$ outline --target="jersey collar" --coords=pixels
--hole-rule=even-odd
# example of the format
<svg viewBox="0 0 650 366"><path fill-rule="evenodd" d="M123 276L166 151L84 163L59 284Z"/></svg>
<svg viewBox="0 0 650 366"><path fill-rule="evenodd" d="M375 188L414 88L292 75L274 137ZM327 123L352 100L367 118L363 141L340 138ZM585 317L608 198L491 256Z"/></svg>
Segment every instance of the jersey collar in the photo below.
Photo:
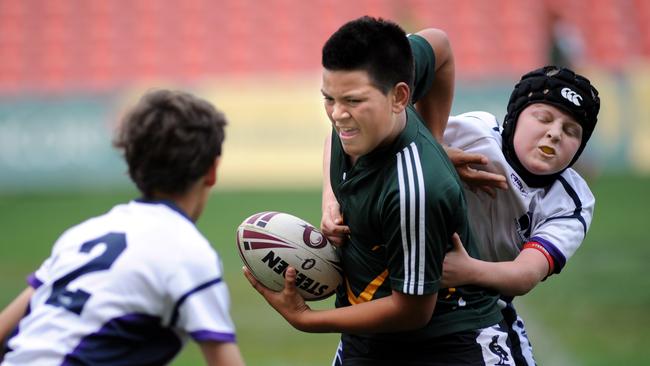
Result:
<svg viewBox="0 0 650 366"><path fill-rule="evenodd" d="M146 204L161 204L166 206L174 211L175 211L191 222L194 223L194 221L179 207L174 202L170 200L154 199L139 198L134 200L136 202Z"/></svg>

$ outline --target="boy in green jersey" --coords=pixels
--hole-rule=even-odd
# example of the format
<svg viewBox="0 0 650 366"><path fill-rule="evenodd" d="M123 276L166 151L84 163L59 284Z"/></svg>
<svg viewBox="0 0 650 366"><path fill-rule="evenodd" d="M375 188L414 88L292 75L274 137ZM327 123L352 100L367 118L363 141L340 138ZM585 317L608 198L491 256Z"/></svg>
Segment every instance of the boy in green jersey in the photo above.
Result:
<svg viewBox="0 0 650 366"><path fill-rule="evenodd" d="M465 201L458 177L445 152L426 128L421 113L429 120L446 120L450 111L454 78L453 56L446 35L439 30L426 29L408 37L399 26L385 20L363 17L344 25L328 39L322 51L323 72L322 91L326 112L333 126L331 138L326 145L325 157L331 188L323 194L334 194L350 232L348 240L340 249L345 275L344 285L337 290L336 309L316 311L309 308L295 290L295 269L287 269L285 287L282 292L274 292L261 285L245 270L248 280L288 322L298 329L309 332L341 332L342 336L335 364L352 365L421 365L478 364L501 365L511 364L507 335L498 324L501 320L496 295L476 286L465 286L452 289L440 289L443 255L452 248L452 234L458 233L468 252L476 254L476 244L469 228Z"/></svg>

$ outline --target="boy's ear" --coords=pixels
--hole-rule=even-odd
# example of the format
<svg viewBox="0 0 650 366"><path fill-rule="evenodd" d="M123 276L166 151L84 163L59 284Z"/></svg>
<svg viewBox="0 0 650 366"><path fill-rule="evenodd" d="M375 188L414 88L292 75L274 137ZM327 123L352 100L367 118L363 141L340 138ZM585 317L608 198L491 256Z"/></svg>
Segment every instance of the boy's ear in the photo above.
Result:
<svg viewBox="0 0 650 366"><path fill-rule="evenodd" d="M393 113L399 113L405 109L409 102L410 98L410 89L407 83L401 82L394 86L393 91Z"/></svg>
<svg viewBox="0 0 650 366"><path fill-rule="evenodd" d="M220 162L220 157L215 158L215 159L213 163L208 170L208 171L205 176L205 182L206 186L210 186L211 187L215 185L217 180L217 169Z"/></svg>

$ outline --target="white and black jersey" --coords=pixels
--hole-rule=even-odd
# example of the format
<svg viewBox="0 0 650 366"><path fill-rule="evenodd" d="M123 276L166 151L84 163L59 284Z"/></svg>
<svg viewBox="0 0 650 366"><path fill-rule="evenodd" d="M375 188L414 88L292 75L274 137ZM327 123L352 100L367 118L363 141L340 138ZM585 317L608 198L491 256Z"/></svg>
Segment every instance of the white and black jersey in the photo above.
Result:
<svg viewBox="0 0 650 366"><path fill-rule="evenodd" d="M540 188L529 187L508 163L502 151L501 129L495 117L487 112L471 112L449 118L443 141L448 145L461 149L466 152L482 154L489 159L489 165L474 167L506 176L509 190L496 190L496 199L481 190L472 191L464 184L470 222L476 236L481 259L494 262L514 260L523 248L534 248L543 253L549 262L549 274L559 273L584 240L592 219L595 199L585 181L571 168L565 170L552 185ZM502 312L513 359L516 365L535 365L531 344L527 336L523 319L517 315L511 298L504 297Z"/></svg>
<svg viewBox="0 0 650 366"><path fill-rule="evenodd" d="M230 301L227 287L223 280L222 264L218 255L188 217L169 202L132 201L115 207L104 215L90 219L66 231L54 245L51 255L28 280L36 290L29 303L29 313L19 322L18 333L7 343L10 349L1 365L57 365L80 364L107 365L143 365L167 363L178 353L185 340L235 342L234 326L229 313Z"/></svg>
<svg viewBox="0 0 650 366"><path fill-rule="evenodd" d="M575 252L583 241L592 219L595 199L585 181L571 168L565 170L551 186L539 188L529 187L506 161L501 149L502 143L500 127L495 117L487 112L470 112L450 118L444 134L445 143L469 153L480 153L489 159L488 167L476 167L481 169L506 176L509 186L509 190L497 190L495 199L480 190L473 191L464 186L470 220L473 229L478 238L477 242L483 260L496 262L513 260L527 243L540 245L547 253L553 273L559 273L567 261Z"/></svg>

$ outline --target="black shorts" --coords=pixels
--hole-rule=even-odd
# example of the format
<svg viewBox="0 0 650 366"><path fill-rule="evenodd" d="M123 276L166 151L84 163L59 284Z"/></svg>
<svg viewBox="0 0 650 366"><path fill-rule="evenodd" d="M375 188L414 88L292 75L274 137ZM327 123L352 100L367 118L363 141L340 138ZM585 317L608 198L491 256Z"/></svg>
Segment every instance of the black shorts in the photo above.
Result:
<svg viewBox="0 0 650 366"><path fill-rule="evenodd" d="M341 338L341 342L333 363L334 366L381 366L385 365L416 366L482 365L514 365L507 336L507 331L501 324L486 328L455 333L449 335L421 340L404 340L396 341L344 334Z"/></svg>

